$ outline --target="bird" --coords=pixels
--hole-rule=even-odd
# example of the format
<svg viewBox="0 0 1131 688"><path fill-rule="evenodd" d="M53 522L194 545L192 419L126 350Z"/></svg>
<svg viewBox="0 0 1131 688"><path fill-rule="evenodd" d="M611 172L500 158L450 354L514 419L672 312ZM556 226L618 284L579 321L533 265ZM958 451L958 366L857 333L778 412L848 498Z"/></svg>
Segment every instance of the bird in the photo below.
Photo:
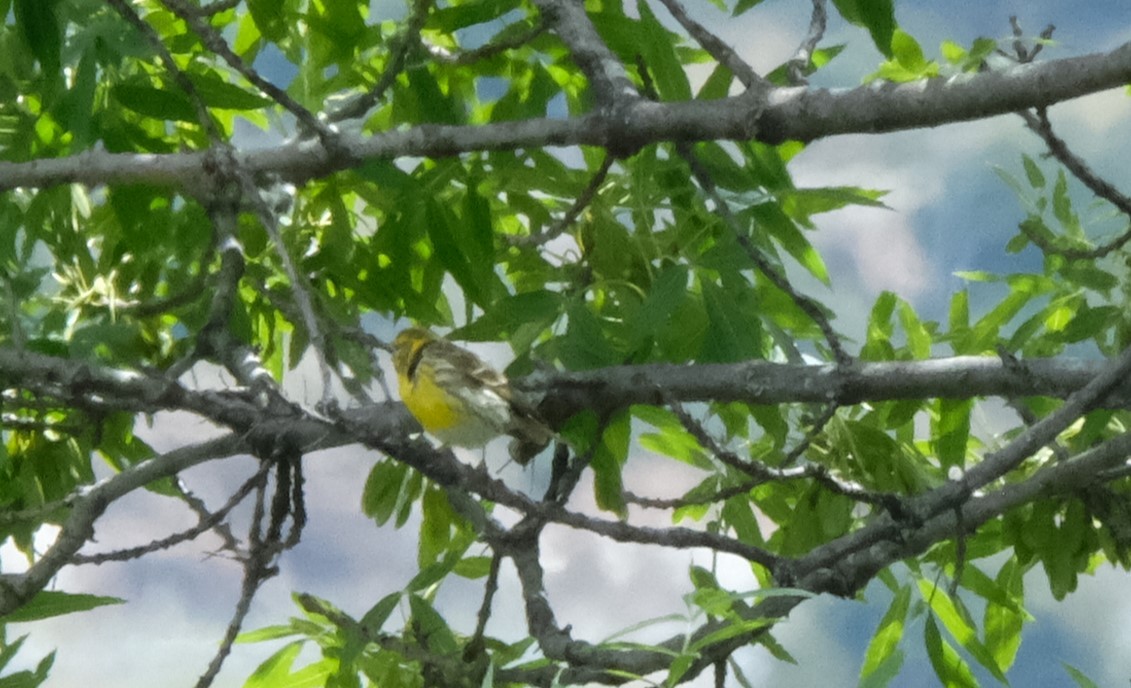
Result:
<svg viewBox="0 0 1131 688"><path fill-rule="evenodd" d="M496 437L506 434L513 437L509 450L513 461L524 466L551 441L555 432L531 409L525 408L516 402L506 376L493 368L473 353L421 327L410 327L397 334L393 343L393 359L401 400L424 429L445 444L471 448L482 447Z"/></svg>

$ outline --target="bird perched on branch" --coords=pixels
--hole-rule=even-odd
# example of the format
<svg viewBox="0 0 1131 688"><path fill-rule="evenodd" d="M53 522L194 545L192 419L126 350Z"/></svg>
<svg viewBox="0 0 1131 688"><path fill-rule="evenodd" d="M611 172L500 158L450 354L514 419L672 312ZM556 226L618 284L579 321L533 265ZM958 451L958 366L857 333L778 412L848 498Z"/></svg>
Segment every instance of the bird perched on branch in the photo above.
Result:
<svg viewBox="0 0 1131 688"><path fill-rule="evenodd" d="M509 447L511 458L524 466L549 443L555 433L530 409L522 408L514 399L506 377L474 354L422 328L412 327L399 332L393 343L393 360L402 401L424 429L446 444L467 447L481 447L494 438L507 433L514 438Z"/></svg>

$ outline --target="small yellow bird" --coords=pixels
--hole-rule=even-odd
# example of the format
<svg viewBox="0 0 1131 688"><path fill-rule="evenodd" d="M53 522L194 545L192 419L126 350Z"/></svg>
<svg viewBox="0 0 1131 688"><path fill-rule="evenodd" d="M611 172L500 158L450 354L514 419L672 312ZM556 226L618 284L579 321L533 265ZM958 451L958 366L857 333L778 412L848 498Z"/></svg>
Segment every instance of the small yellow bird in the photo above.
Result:
<svg viewBox="0 0 1131 688"><path fill-rule="evenodd" d="M507 433L515 438L510 447L510 453L515 462L525 465L554 438L553 431L530 410L521 408L514 402L507 378L471 352L453 344L424 328L412 327L399 332L393 343L393 360L402 401L424 429L446 444L468 447L481 447L494 438Z"/></svg>

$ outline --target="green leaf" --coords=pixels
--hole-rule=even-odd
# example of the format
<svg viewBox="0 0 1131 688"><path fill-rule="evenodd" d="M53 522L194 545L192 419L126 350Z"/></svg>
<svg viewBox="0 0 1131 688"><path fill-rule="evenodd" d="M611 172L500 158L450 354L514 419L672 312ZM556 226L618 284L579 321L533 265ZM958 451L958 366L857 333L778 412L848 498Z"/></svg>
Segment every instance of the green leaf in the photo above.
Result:
<svg viewBox="0 0 1131 688"><path fill-rule="evenodd" d="M386 595L367 611L360 621L361 625L371 633L376 633L380 631L391 614L396 608L402 597L401 592L395 592Z"/></svg>
<svg viewBox="0 0 1131 688"><path fill-rule="evenodd" d="M899 314L901 323L907 338L907 347L914 359L925 359L930 357L932 344L932 337L930 332L918 317L909 303L900 299L899 306Z"/></svg>
<svg viewBox="0 0 1131 688"><path fill-rule="evenodd" d="M304 641L295 641L283 646L260 664L244 684L244 688L276 688L283 685L288 685L288 679L291 674L291 667L304 645Z"/></svg>
<svg viewBox="0 0 1131 688"><path fill-rule="evenodd" d="M14 0L14 14L16 25L21 35L33 54L39 62L44 73L52 80L60 73L63 32L56 13L59 0Z"/></svg>
<svg viewBox="0 0 1131 688"><path fill-rule="evenodd" d="M764 203L753 206L749 209L757 224L757 229L766 231L814 277L827 286L830 284L827 268L822 258L791 219L783 211L777 203Z"/></svg>
<svg viewBox="0 0 1131 688"><path fill-rule="evenodd" d="M925 644L928 656L933 668L941 683L949 688L978 688L978 683L968 665L958 654L951 645L942 638L933 615L927 615L925 627Z"/></svg>
<svg viewBox="0 0 1131 688"><path fill-rule="evenodd" d="M273 100L223 80L220 76L212 72L204 73L190 73L189 77L202 101L208 106L221 109L239 110L244 111L262 109L274 104Z"/></svg>
<svg viewBox="0 0 1131 688"><path fill-rule="evenodd" d="M890 207L880 200L888 191L845 186L783 190L777 194L785 213L809 226L808 220L812 215L829 212L850 206L857 206L887 209Z"/></svg>
<svg viewBox="0 0 1131 688"><path fill-rule="evenodd" d="M269 40L276 43L285 38L288 25L284 0L248 0L247 4L251 17L260 33Z"/></svg>
<svg viewBox="0 0 1131 688"><path fill-rule="evenodd" d="M1022 627L1028 615L1020 607L1020 601L1023 596L1023 577L1024 571L1015 558L1011 556L1000 569L995 582L1004 595L1008 596L1004 603L984 595L987 599L983 623L986 647L993 657L995 662L1003 671L1007 671L1013 664L1022 640Z"/></svg>
<svg viewBox="0 0 1131 688"><path fill-rule="evenodd" d="M904 632L911 594L910 586L904 585L897 592L868 645L860 672L861 683L873 679L868 685L885 685L892 676L890 672L897 672L902 661L902 655L898 649ZM881 677L885 677L882 682L877 682Z"/></svg>
<svg viewBox="0 0 1131 688"><path fill-rule="evenodd" d="M673 35L659 22L653 12L649 3L639 3L637 7L640 15L640 49L662 100L682 101L692 99L691 88L682 64L675 50L676 42Z"/></svg>
<svg viewBox="0 0 1131 688"><path fill-rule="evenodd" d="M1093 681L1082 672L1073 666L1063 662L1062 665L1066 671L1077 685L1081 688L1099 688L1098 684Z"/></svg>
<svg viewBox="0 0 1131 688"><path fill-rule="evenodd" d="M940 52L947 61L952 64L958 64L963 63L968 53L965 48L954 42L949 40L944 40L940 46Z"/></svg>
<svg viewBox="0 0 1131 688"><path fill-rule="evenodd" d="M912 72L922 72L926 70L928 63L918 42L909 34L897 28L892 35L892 55L903 67Z"/></svg>
<svg viewBox="0 0 1131 688"><path fill-rule="evenodd" d="M160 120L191 122L195 123L197 119L196 112L189 100L182 92L140 84L120 84L111 88L110 95L124 107L142 115Z"/></svg>
<svg viewBox="0 0 1131 688"><path fill-rule="evenodd" d="M465 327L452 330L450 338L471 341L493 341L508 340L518 350L522 348L515 343L515 333L521 329L540 333L560 317L564 301L561 293L540 289L506 296L497 300L483 315Z"/></svg>
<svg viewBox="0 0 1131 688"><path fill-rule="evenodd" d="M647 341L658 338L674 329L680 329L674 315L687 296L689 273L687 266L679 264L673 264L664 267L655 277L650 290L633 316L629 330L633 338L630 348L638 351Z"/></svg>
<svg viewBox="0 0 1131 688"><path fill-rule="evenodd" d="M428 234L440 262L462 288L468 300L486 308L490 305L493 276L493 262L483 263L471 259L478 252L469 245L475 242L468 237L476 231L460 225L460 221L436 198L430 195L424 201L426 210L422 220L426 225Z"/></svg>
<svg viewBox="0 0 1131 688"><path fill-rule="evenodd" d="M576 299L567 312L568 323L565 336L557 339L554 344L558 349L558 355L567 369L580 370L605 366L619 362L622 357L611 344L602 328L601 322L596 318L583 301Z"/></svg>
<svg viewBox="0 0 1131 688"><path fill-rule="evenodd" d="M276 640L282 638L298 635L301 632L292 624L285 625L274 625L240 633L236 639L236 643L244 644L262 642Z"/></svg>
<svg viewBox="0 0 1131 688"><path fill-rule="evenodd" d="M1084 236L1079 220L1072 208L1072 204L1069 194L1066 174L1062 168L1058 173L1057 179L1053 191L1053 214L1069 236L1078 237Z"/></svg>
<svg viewBox="0 0 1131 688"><path fill-rule="evenodd" d="M442 616L421 595L413 594L408 597L412 616L411 621L411 626L418 642L427 649L442 655L452 655L458 652L459 648L458 642Z"/></svg>
<svg viewBox="0 0 1131 688"><path fill-rule="evenodd" d="M1026 175L1030 185L1035 189L1039 189L1043 188L1046 182L1044 175L1035 161L1027 155L1023 155L1022 160Z"/></svg>
<svg viewBox="0 0 1131 688"><path fill-rule="evenodd" d="M867 360L891 360L894 356L894 350L891 340L894 333L893 316L896 306L899 302L898 298L893 292L883 291L877 298L872 308L868 321L865 344L861 352L861 358Z"/></svg>
<svg viewBox="0 0 1131 688"><path fill-rule="evenodd" d="M965 463L967 448L970 437L970 422L973 400L969 399L952 399L944 398L937 401L937 411L932 423L932 433L936 453L941 464L945 467L955 466L963 467Z"/></svg>
<svg viewBox="0 0 1131 688"><path fill-rule="evenodd" d="M452 569L455 574L468 579L476 579L485 577L489 574L492 558L487 556L475 556L460 559Z"/></svg>
<svg viewBox="0 0 1131 688"><path fill-rule="evenodd" d="M834 0L834 4L841 15L849 22L864 27L868 29L877 48L887 57L893 57L892 47L893 35L896 29L893 0Z"/></svg>
<svg viewBox="0 0 1131 688"><path fill-rule="evenodd" d="M10 623L34 621L75 612L87 611L102 606L126 603L123 599L114 597L98 596L87 594L73 594L60 591L42 590L29 601L21 607L0 618L5 623Z"/></svg>
<svg viewBox="0 0 1131 688"><path fill-rule="evenodd" d="M422 516L418 549L418 564L422 569L433 563L447 550L452 538L451 530L456 518L451 506L443 490L434 486L430 486L425 489L421 503Z"/></svg>
<svg viewBox="0 0 1131 688"><path fill-rule="evenodd" d="M446 32L453 32L475 25L499 20L499 17L515 7L516 3L512 0L477 0L469 2L462 2L448 6L434 8L430 14L430 19L435 22L436 27Z"/></svg>
<svg viewBox="0 0 1131 688"><path fill-rule="evenodd" d="M639 443L641 447L671 457L688 464L706 468L711 464L705 459L705 453L698 441L682 424L674 413L664 408L638 405L630 408L634 416L648 423L657 429L659 433L645 433L640 436Z"/></svg>
<svg viewBox="0 0 1131 688"><path fill-rule="evenodd" d="M594 473L594 485L597 505L601 509L615 513L623 519L627 516L621 472L628 453L631 430L631 416L627 410L622 410L612 417L606 425L599 442L595 449L591 463Z"/></svg>
<svg viewBox="0 0 1131 688"><path fill-rule="evenodd" d="M384 525L397 510L406 498L411 470L406 465L391 459L378 462L371 470L364 486L362 498L362 509L365 514L375 520L378 525Z"/></svg>
<svg viewBox="0 0 1131 688"><path fill-rule="evenodd" d="M700 100L712 100L724 98L729 95L731 85L734 83L734 75L729 68L722 64L718 64L704 82L696 96Z"/></svg>
<svg viewBox="0 0 1131 688"><path fill-rule="evenodd" d="M735 291L721 288L711 281L701 279L700 285L708 321L708 327L699 359L704 362L732 362L761 357L761 330L758 319L751 308L739 298ZM743 293L749 295L749 289Z"/></svg>
<svg viewBox="0 0 1131 688"><path fill-rule="evenodd" d="M921 594L928 603L934 613L928 620L933 623L936 616L960 645L976 659L978 663L1002 683L1008 683L1003 671L996 661L994 657L979 639L975 629L964 608L943 589L921 578L918 582Z"/></svg>
<svg viewBox="0 0 1131 688"><path fill-rule="evenodd" d="M744 13L763 2L763 0L739 0L736 4L734 9L731 15L736 17Z"/></svg>

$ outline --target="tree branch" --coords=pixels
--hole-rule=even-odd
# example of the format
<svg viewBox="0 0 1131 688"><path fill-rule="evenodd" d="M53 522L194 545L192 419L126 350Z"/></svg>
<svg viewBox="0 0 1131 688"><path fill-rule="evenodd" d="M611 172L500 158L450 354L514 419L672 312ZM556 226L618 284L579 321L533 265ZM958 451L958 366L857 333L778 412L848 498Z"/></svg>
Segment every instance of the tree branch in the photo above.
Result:
<svg viewBox="0 0 1131 688"><path fill-rule="evenodd" d="M606 146L623 136L634 142L732 140L756 139L771 143L792 139L805 141L845 134L890 132L978 119L1056 103L1124 85L1131 80L1131 46L1131 42L1109 52L1040 63L1019 65L1000 72L986 72L896 85L875 83L848 90L811 89L804 87L777 88L764 96L747 94L717 100L659 103L638 99L625 105L616 119L600 111L568 119L539 119L474 126L424 125L367 136L343 133L337 138L350 155L332 155L315 140L295 140L276 147L236 154L240 163L253 173L277 173L282 179L298 184L358 165L358 161L406 156L446 157L470 151L508 150L526 147L585 145ZM16 163L0 161L0 191L20 186L42 188L68 183L95 186L142 182L191 190L203 182L204 153L120 154L90 151L75 156Z"/></svg>

